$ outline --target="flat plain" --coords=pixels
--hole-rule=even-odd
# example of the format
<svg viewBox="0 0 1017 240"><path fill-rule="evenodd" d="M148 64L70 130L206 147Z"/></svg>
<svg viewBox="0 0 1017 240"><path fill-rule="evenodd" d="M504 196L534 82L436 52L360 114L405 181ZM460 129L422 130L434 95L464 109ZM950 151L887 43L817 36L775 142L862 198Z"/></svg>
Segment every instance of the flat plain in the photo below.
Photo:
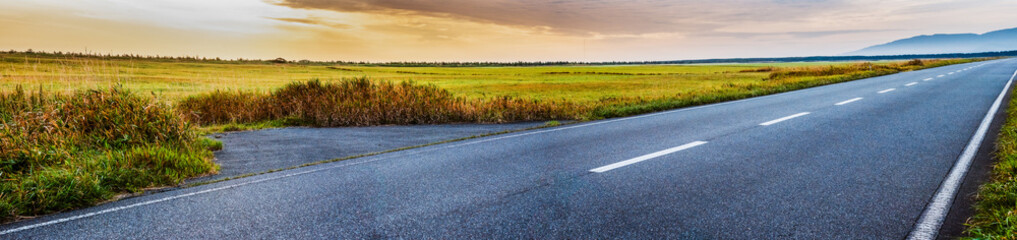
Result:
<svg viewBox="0 0 1017 240"><path fill-rule="evenodd" d="M572 66L510 67L391 67L369 66L336 66L260 63L233 63L226 61L176 61L145 59L128 59L60 56L18 53L0 53L0 89L8 90L20 85L29 89L43 88L48 91L63 92L86 89L101 89L117 84L140 93L153 93L168 101L175 101L188 96L218 90L234 90L267 92L292 82L319 79L325 82L364 76L377 81L411 81L417 84L431 84L461 96L475 98L513 97L542 100L556 100L565 99L576 102L603 102L632 98L652 99L699 92L729 86L744 86L764 83L771 72L758 72L749 70L771 67L778 68L799 68L855 65L859 62L818 62L676 65ZM873 64L886 64L893 63L884 61Z"/></svg>

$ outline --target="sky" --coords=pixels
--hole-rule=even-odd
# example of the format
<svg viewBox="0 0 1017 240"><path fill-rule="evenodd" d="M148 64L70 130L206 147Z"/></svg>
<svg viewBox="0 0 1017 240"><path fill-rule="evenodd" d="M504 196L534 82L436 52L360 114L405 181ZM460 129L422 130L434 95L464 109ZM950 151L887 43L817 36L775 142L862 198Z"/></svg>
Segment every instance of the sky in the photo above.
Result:
<svg viewBox="0 0 1017 240"><path fill-rule="evenodd" d="M940 33L979 33L1017 27L1017 1L1009 0L695 0L279 0L0 0L0 49L83 52L98 53L262 59L281 57L292 60L397 61L642 61L716 58L836 55L870 46L917 35Z"/></svg>

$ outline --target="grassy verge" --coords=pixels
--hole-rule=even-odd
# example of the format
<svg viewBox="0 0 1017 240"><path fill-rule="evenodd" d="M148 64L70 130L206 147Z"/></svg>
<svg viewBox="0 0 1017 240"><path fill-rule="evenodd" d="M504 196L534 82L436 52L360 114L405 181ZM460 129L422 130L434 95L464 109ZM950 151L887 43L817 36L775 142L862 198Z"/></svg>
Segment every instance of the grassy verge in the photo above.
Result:
<svg viewBox="0 0 1017 240"><path fill-rule="evenodd" d="M1002 127L996 145L997 149L996 160L990 181L979 188L974 206L976 211L973 217L967 221L966 239L991 239L1012 240L1017 239L1017 98L1011 98L1006 121Z"/></svg>
<svg viewBox="0 0 1017 240"><path fill-rule="evenodd" d="M223 129L249 127L288 125L305 125L318 127L383 125L392 124L425 124L471 122L488 123L566 119L580 118L585 106L564 102L545 102L504 97L492 99L470 99L455 96L448 91L432 86L408 83L373 82L365 78L353 78L327 84L317 80L293 83L267 94L239 91L235 92L217 91L187 98L177 104L177 108L192 122L204 125L227 124Z"/></svg>
<svg viewBox="0 0 1017 240"><path fill-rule="evenodd" d="M756 69L741 70L745 72L769 72L768 76L760 81L743 83L729 83L695 92L680 94L670 97L665 97L654 99L622 99L612 103L607 103L597 107L590 113L590 118L606 118L627 116L679 108L741 99L790 91L843 82L910 71L984 60L986 59L948 59L946 60L914 60L906 62L887 63L883 64L863 63L848 65L844 65L793 67L767 67Z"/></svg>
<svg viewBox="0 0 1017 240"><path fill-rule="evenodd" d="M417 85L407 82L397 84L386 81L372 81L365 77L344 79L334 82L309 81L292 83L269 93L246 91L216 91L185 98L176 105L189 121L206 126L205 131L233 131L288 126L311 126L320 127L382 125L389 124L486 123L523 121L572 120L586 120L628 116L685 107L747 98L878 76L980 60L985 59L949 59L945 60L917 60L902 62L845 64L822 66L767 67L742 69L741 73L762 74L760 78L750 81L734 81L684 89L672 95L643 97L639 95L602 98L598 101L567 100L568 93L561 95L561 100L527 99L510 97L480 98L462 97L432 85ZM636 76L659 76L654 74L620 73L604 74L595 72L578 74ZM556 75L568 75L572 72L563 72Z"/></svg>
<svg viewBox="0 0 1017 240"><path fill-rule="evenodd" d="M177 184L186 178L217 172L217 166L213 163L210 149L221 148L221 144L211 140L197 137L190 126L165 104L159 104L152 98L140 97L120 88L84 91L71 95L50 94L42 92L27 93L19 88L14 91L0 94L0 180L0 221L7 221L23 216L50 213L88 206L114 198L119 194L138 192L148 188Z"/></svg>

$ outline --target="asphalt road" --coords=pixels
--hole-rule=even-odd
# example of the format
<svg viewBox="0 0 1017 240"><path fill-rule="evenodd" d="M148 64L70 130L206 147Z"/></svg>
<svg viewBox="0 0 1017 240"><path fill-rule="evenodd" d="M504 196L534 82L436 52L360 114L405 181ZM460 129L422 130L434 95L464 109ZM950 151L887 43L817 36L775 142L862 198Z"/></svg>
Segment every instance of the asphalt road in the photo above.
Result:
<svg viewBox="0 0 1017 240"><path fill-rule="evenodd" d="M222 150L215 152L216 163L220 165L219 174L190 180L187 182L202 182L227 178L247 174L287 168L322 161L421 145L500 132L520 130L542 126L544 122L527 122L506 124L454 124L403 126L341 127L333 128L286 128L213 134L225 145Z"/></svg>
<svg viewBox="0 0 1017 240"><path fill-rule="evenodd" d="M235 238L323 238L327 239L396 238L543 238L836 239L903 239L910 234L1017 67L1017 60L997 60L903 73L722 104L482 138L285 171L129 199L84 210L68 212L3 226L0 238L94 239L153 238L202 239Z"/></svg>

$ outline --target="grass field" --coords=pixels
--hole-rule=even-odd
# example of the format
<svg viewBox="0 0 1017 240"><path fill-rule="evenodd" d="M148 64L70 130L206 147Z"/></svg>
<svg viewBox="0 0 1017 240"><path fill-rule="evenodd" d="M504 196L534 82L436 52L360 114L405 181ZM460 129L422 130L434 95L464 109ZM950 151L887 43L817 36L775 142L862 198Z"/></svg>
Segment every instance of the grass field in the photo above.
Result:
<svg viewBox="0 0 1017 240"><path fill-rule="evenodd" d="M567 66L515 67L388 67L254 63L234 63L219 61L170 61L139 58L127 59L84 57L20 53L0 53L0 90L21 86L28 88L67 93L82 89L103 89L118 84L135 92L155 94L162 102L175 103L187 97L216 91L267 94L290 83L318 79L326 83L366 77L375 82L412 82L417 85L432 85L449 92L456 97L478 100L510 99L539 101L551 104L565 103L583 107L587 113L575 117L580 120L622 116L755 96L892 73L964 62L974 60L926 60L923 64L909 65L905 61L864 63L846 62L769 63L693 65ZM816 74L780 75L795 72Z"/></svg>
<svg viewBox="0 0 1017 240"><path fill-rule="evenodd" d="M90 58L51 57L20 53L0 53L0 89L11 89L18 84L32 89L40 87L52 92L69 92L80 89L102 89L118 83L136 92L155 93L165 100L175 101L191 95L218 90L237 90L265 92L282 87L291 82L318 79L328 82L345 78L366 77L380 81L412 81L418 84L431 84L461 96L476 98L489 98L507 96L531 99L565 99L575 102L589 102L608 101L619 98L657 98L698 91L724 85L739 85L757 83L768 76L770 72L739 72L766 67L844 66L857 63L834 63L828 62L698 65L587 66L517 67L464 67L460 68L408 67L311 66L294 64L237 64L190 62L171 62L139 60L101 60Z"/></svg>

